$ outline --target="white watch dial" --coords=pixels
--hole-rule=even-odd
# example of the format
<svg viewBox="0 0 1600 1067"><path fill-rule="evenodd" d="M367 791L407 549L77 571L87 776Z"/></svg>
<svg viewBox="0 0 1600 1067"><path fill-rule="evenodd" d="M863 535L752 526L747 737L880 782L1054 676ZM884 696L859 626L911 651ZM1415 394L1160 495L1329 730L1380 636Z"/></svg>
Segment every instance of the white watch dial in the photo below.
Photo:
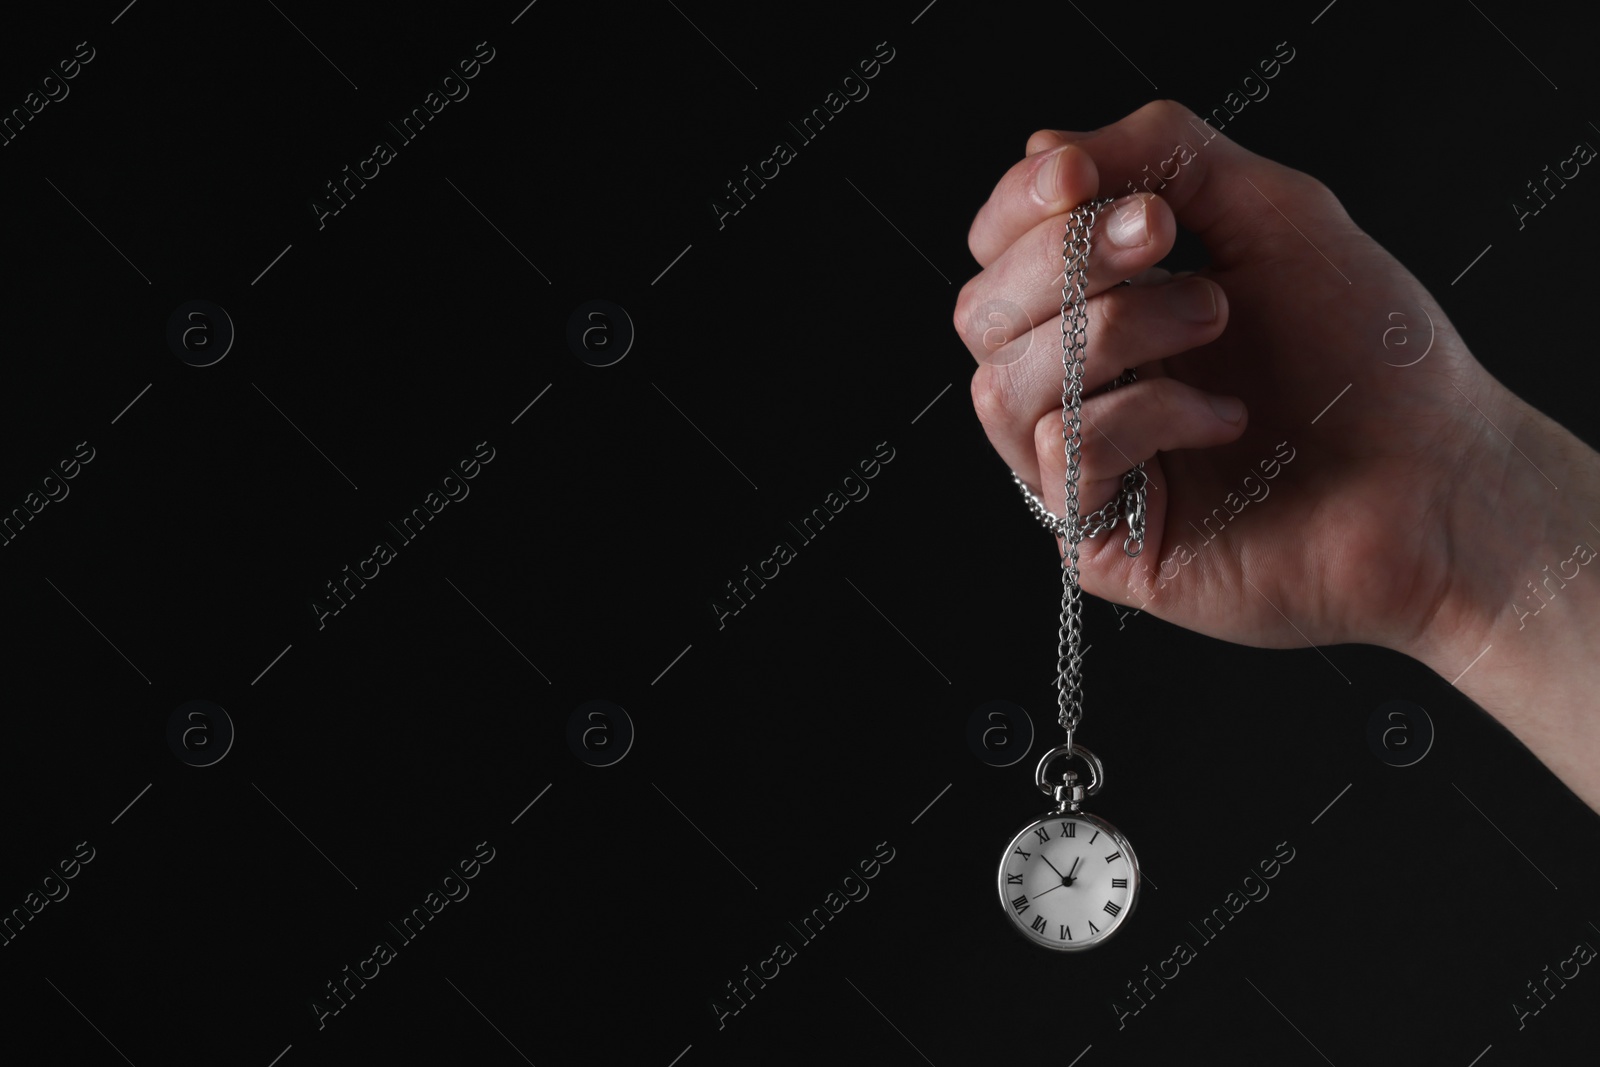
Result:
<svg viewBox="0 0 1600 1067"><path fill-rule="evenodd" d="M1091 947L1106 940L1134 910L1139 888L1138 863L1126 839L1108 822L1083 813L1067 813L1040 818L1022 829L1009 844L999 870L1000 901L1011 922L1029 939L1048 948L1068 951Z"/></svg>

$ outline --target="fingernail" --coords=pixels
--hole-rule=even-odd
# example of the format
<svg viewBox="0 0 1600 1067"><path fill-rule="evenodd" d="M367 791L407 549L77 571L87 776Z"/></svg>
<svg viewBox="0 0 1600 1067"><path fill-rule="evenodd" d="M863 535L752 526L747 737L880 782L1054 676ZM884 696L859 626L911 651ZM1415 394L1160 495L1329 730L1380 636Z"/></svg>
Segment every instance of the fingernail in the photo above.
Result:
<svg viewBox="0 0 1600 1067"><path fill-rule="evenodd" d="M1112 244L1122 248L1137 248L1147 243L1149 236L1146 202L1144 197L1133 196L1114 206L1111 218L1107 225L1106 236Z"/></svg>
<svg viewBox="0 0 1600 1067"><path fill-rule="evenodd" d="M1036 173L1036 190L1041 199L1047 203L1053 203L1061 198L1060 185L1061 158L1065 150L1064 147L1054 151L1040 166Z"/></svg>
<svg viewBox="0 0 1600 1067"><path fill-rule="evenodd" d="M1238 424L1245 412L1244 403L1237 398L1207 394L1207 398L1212 409L1219 419L1230 424Z"/></svg>
<svg viewBox="0 0 1600 1067"><path fill-rule="evenodd" d="M1168 286L1168 298L1174 314L1186 321L1197 324L1213 322L1217 316L1217 307L1215 293L1211 283L1203 279L1195 279Z"/></svg>

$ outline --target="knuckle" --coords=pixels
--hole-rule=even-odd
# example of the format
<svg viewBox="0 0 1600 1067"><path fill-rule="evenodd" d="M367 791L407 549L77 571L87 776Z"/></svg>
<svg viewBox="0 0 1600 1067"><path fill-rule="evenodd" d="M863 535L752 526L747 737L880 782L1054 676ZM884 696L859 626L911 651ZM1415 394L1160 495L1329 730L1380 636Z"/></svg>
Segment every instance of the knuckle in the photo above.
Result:
<svg viewBox="0 0 1600 1067"><path fill-rule="evenodd" d="M1148 112L1150 117L1165 123L1183 123L1196 116L1194 111L1179 101L1169 98L1161 98L1153 101L1141 108L1141 112Z"/></svg>
<svg viewBox="0 0 1600 1067"><path fill-rule="evenodd" d="M1344 217L1344 208L1338 197L1325 182L1306 172L1283 165L1277 177L1282 191L1292 203L1319 216Z"/></svg>
<svg viewBox="0 0 1600 1067"><path fill-rule="evenodd" d="M1004 389L997 380L998 376L993 367L985 365L979 367L972 378L971 387L971 398L975 413L986 430L996 431L1003 427L1009 416Z"/></svg>
<svg viewBox="0 0 1600 1067"><path fill-rule="evenodd" d="M1030 135L1025 144L1025 156L1031 156L1045 150L1059 139L1059 135L1054 131L1046 128L1037 130Z"/></svg>
<svg viewBox="0 0 1600 1067"><path fill-rule="evenodd" d="M1040 460L1041 478L1044 472L1065 468L1065 448L1061 412L1057 410L1038 418L1033 429L1033 442L1036 454Z"/></svg>
<svg viewBox="0 0 1600 1067"><path fill-rule="evenodd" d="M957 334L970 345L969 326L972 313L972 294L973 282L969 280L958 293L952 315L952 324Z"/></svg>
<svg viewBox="0 0 1600 1067"><path fill-rule="evenodd" d="M1197 426L1210 424L1212 418L1199 389L1170 379L1164 379L1150 383L1158 388L1152 390L1149 399L1148 423L1157 448L1172 448Z"/></svg>
<svg viewBox="0 0 1600 1067"><path fill-rule="evenodd" d="M993 291L989 286L977 284L983 276L979 275L967 283L958 295L952 317L952 325L973 357L981 363L1003 365L1017 362L1026 355L1032 344L1035 324L1030 313L1002 292Z"/></svg>
<svg viewBox="0 0 1600 1067"><path fill-rule="evenodd" d="M1087 343L1090 351L1101 352L1116 348L1116 339L1123 334L1130 312L1123 295L1114 287L1087 301L1088 321L1088 334Z"/></svg>
<svg viewBox="0 0 1600 1067"><path fill-rule="evenodd" d="M1033 442L1036 450L1040 455L1044 455L1054 439L1059 433L1059 422L1058 417L1054 412L1038 418L1033 427Z"/></svg>
<svg viewBox="0 0 1600 1067"><path fill-rule="evenodd" d="M1167 427L1172 426L1188 409L1188 388L1173 379L1160 378L1143 381L1135 384L1145 386L1142 396L1137 396L1131 401L1124 397L1124 403L1137 403L1139 412L1147 415L1151 425ZM1133 387L1118 391L1126 393L1134 393Z"/></svg>
<svg viewBox="0 0 1600 1067"><path fill-rule="evenodd" d="M984 264L987 245L983 240L982 225L985 214L991 210L992 196L975 215L968 231L967 238L967 245L969 252L978 263Z"/></svg>
<svg viewBox="0 0 1600 1067"><path fill-rule="evenodd" d="M976 320L982 308L983 293L979 282L984 276L980 273L967 281L958 292L952 318L952 323L956 332L971 351L976 354L981 350L976 346L982 340L983 325Z"/></svg>
<svg viewBox="0 0 1600 1067"><path fill-rule="evenodd" d="M1064 244L1069 235L1070 223L1069 217L1064 214L1051 219L1049 227L1037 227L1034 233L1030 235L1034 243L1029 249L1029 255L1046 257L1053 266L1061 264ZM1061 277L1059 269L1054 279L1059 281Z"/></svg>
<svg viewBox="0 0 1600 1067"><path fill-rule="evenodd" d="M1323 182L1307 172L1292 168L1286 168L1285 179L1288 186L1295 194L1310 201L1336 201L1336 198L1329 187Z"/></svg>

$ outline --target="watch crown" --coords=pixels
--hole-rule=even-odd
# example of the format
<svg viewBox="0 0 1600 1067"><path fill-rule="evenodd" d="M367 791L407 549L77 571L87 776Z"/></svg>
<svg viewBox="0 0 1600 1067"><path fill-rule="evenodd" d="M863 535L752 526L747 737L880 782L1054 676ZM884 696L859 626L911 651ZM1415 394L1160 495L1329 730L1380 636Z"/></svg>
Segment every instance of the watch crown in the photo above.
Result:
<svg viewBox="0 0 1600 1067"><path fill-rule="evenodd" d="M1063 773L1061 784L1054 787L1053 794L1060 812L1078 812L1087 795L1086 787L1077 781L1076 771L1068 770Z"/></svg>

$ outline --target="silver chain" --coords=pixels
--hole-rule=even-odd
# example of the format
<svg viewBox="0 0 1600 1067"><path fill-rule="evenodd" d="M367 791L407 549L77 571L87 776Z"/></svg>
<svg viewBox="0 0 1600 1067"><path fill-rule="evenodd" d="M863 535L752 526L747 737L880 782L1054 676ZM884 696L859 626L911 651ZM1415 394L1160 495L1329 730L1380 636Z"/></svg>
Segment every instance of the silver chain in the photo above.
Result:
<svg viewBox="0 0 1600 1067"><path fill-rule="evenodd" d="M1080 522L1078 490L1082 441L1081 413L1087 321L1086 302L1086 277L1092 229L1098 213L1113 202L1107 197L1078 206L1070 213L1063 240L1064 275L1061 311L1063 379L1062 413L1066 466L1065 486L1066 518L1058 520L1013 472L1014 480L1028 497L1031 511L1067 542L1062 563L1063 594L1058 649L1058 722L1065 731L1069 750L1083 711L1081 633L1081 590L1079 586L1079 542L1113 528L1121 516L1127 517L1130 531L1122 547L1132 557L1143 550L1146 476L1142 461L1125 475L1119 496ZM1136 380L1132 370L1127 370L1111 387Z"/></svg>
<svg viewBox="0 0 1600 1067"><path fill-rule="evenodd" d="M1091 538L1101 533L1113 530L1124 515L1128 518L1129 532L1124 541L1124 550L1130 556L1137 556L1141 552L1144 535L1144 490L1147 480L1142 463L1125 474L1118 496L1083 518L1079 533L1079 540ZM1013 471L1013 481L1023 495L1031 515L1055 536L1066 538L1066 520L1051 513L1045 502ZM1107 390L1137 380L1137 375L1131 368L1108 386Z"/></svg>

